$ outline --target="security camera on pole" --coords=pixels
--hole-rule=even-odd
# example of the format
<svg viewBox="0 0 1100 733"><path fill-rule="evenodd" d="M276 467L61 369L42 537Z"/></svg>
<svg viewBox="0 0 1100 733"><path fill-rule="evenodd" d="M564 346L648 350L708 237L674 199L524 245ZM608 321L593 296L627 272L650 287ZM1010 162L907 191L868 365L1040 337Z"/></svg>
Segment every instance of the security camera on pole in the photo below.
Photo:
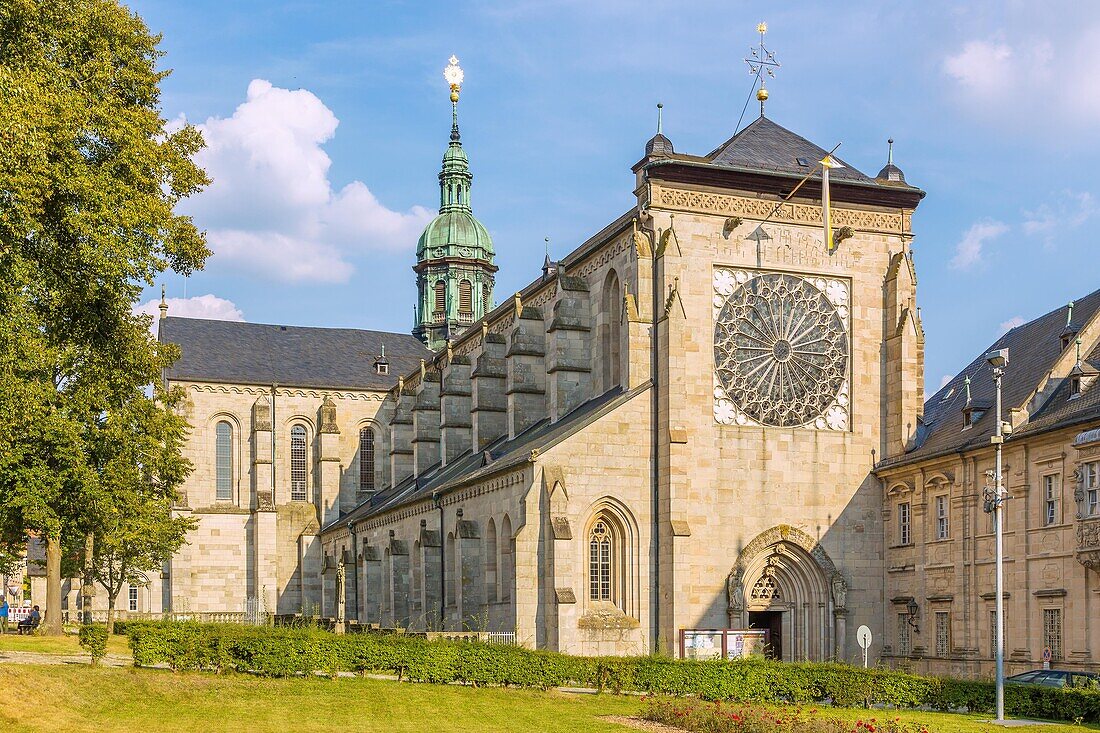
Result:
<svg viewBox="0 0 1100 733"><path fill-rule="evenodd" d="M996 551L996 647L995 651L996 669L996 720L992 722L1002 723L1004 719L1004 625L1003 592L1003 520L1005 493L1002 466L1002 447L1005 439L1006 427L1001 418L1002 410L1002 380L1004 369L1008 363L1008 349L999 349L986 354L986 361L992 366L996 389L996 417L995 434L990 439L995 448L995 468L993 476L993 487L985 490L984 510L988 513L992 513L994 520ZM1011 426L1007 426L1007 432L1011 433Z"/></svg>

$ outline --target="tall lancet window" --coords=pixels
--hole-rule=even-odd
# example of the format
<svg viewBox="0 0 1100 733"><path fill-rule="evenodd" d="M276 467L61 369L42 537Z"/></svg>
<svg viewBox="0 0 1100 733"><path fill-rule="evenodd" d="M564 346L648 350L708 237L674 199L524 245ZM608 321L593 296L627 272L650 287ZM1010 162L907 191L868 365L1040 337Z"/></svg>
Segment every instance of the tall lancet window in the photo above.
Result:
<svg viewBox="0 0 1100 733"><path fill-rule="evenodd" d="M362 428L359 435L360 471L359 487L360 491L371 492L375 491L375 437L373 429L369 427Z"/></svg>
<svg viewBox="0 0 1100 733"><path fill-rule="evenodd" d="M307 457L306 428L301 425L294 425L291 430L291 501L305 501L307 497Z"/></svg>
<svg viewBox="0 0 1100 733"><path fill-rule="evenodd" d="M233 482L232 478L233 464L233 438L232 427L229 422L221 421L216 425L216 501L231 501L233 497Z"/></svg>
<svg viewBox="0 0 1100 733"><path fill-rule="evenodd" d="M589 598L593 601L612 601L612 569L613 541L610 528L603 519L599 519L593 525L589 539Z"/></svg>

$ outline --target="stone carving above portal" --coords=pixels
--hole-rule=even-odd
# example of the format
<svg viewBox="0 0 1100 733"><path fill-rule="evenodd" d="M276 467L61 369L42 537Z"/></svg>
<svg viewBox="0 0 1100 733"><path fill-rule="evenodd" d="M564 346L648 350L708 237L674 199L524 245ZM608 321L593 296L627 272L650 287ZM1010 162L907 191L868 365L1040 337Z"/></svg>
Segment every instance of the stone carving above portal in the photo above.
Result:
<svg viewBox="0 0 1100 733"><path fill-rule="evenodd" d="M850 340L850 288L845 280L747 269L716 268L713 275L714 347L714 418L723 425L792 427L840 431L849 430Z"/></svg>

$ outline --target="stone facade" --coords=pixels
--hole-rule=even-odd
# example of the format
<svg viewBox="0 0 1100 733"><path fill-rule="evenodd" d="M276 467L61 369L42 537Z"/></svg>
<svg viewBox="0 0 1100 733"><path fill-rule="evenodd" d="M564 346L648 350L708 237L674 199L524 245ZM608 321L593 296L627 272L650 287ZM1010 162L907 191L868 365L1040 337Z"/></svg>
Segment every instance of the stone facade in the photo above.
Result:
<svg viewBox="0 0 1100 733"><path fill-rule="evenodd" d="M784 659L856 659L858 649L848 624L867 624L881 639L883 586L881 490L872 470L877 459L902 452L916 430L923 370L923 336L915 306L910 220L921 192L860 180L865 189L834 190L834 217L850 234L839 253L825 253L820 207L810 195L780 204L774 175L735 176L716 166L688 182L674 155L650 155L636 166L638 204L464 334L389 392L392 487L323 530L325 599L336 599L343 564L346 617L362 622L423 628L514 630L523 644L577 653L626 654L676 650L681 629L771 627L775 652ZM716 343L723 290L735 272L746 281L772 274L805 283L841 315L837 348L844 352L828 411L786 426L741 422L723 404L745 396L716 393ZM793 358L776 344L776 362ZM753 134L770 135L767 120Z"/></svg>

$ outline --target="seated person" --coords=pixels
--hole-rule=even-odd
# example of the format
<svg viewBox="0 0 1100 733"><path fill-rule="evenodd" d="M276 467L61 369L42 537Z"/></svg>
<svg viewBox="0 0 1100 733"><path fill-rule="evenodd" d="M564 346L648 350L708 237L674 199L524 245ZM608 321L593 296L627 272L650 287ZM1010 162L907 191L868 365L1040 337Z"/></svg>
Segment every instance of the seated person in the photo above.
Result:
<svg viewBox="0 0 1100 733"><path fill-rule="evenodd" d="M36 604L29 615L23 620L19 622L17 631L20 635L33 633L41 623L41 614L38 606Z"/></svg>

